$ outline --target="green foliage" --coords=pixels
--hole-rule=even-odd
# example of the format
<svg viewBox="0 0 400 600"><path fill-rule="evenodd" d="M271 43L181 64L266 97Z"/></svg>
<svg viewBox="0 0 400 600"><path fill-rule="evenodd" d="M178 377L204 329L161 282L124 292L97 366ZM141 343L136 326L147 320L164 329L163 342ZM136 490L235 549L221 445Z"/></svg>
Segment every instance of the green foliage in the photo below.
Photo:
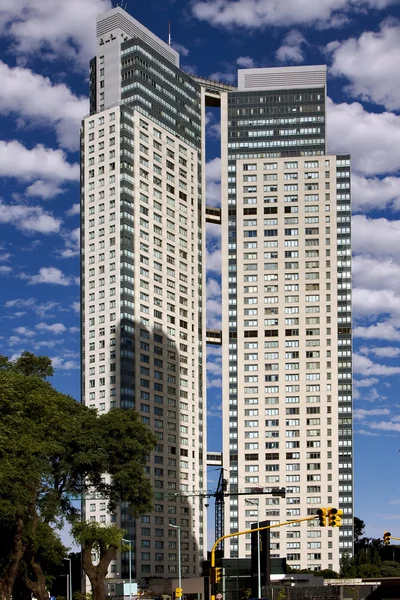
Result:
<svg viewBox="0 0 400 600"><path fill-rule="evenodd" d="M72 533L75 539L81 546L85 547L89 546L100 554L104 553L108 548L110 546L120 547L122 543L122 539L125 533L125 531L112 524L108 525L103 525L97 522L84 522L76 521L72 528Z"/></svg>
<svg viewBox="0 0 400 600"><path fill-rule="evenodd" d="M287 598L287 592L284 588L280 588L280 589L276 597L276 600L286 600Z"/></svg>
<svg viewBox="0 0 400 600"><path fill-rule="evenodd" d="M394 561L384 561L382 562L381 571L381 577L400 577L400 565L398 562Z"/></svg>
<svg viewBox="0 0 400 600"><path fill-rule="evenodd" d="M27 579L32 576L31 565L54 565L65 552L57 537L50 538L50 525L60 524L65 517L73 523L79 515L73 500L88 492L100 494L107 498L109 510L113 510L122 499L130 505L132 514L136 516L152 509L152 491L150 480L144 475L144 466L157 441L151 431L143 424L135 411L117 409L103 415L78 403L72 398L60 393L46 380L53 372L50 359L25 353L14 362L0 356L0 533L2 540L0 551L0 595L10 596L18 569L23 569ZM47 574L35 568L35 575L43 580ZM103 473L111 474L110 483L105 483Z"/></svg>

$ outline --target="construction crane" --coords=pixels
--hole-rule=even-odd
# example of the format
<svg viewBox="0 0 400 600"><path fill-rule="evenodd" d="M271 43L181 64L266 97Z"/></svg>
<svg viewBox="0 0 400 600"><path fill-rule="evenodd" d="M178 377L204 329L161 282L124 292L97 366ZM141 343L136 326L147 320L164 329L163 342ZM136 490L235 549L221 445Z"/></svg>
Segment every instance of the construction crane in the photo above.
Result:
<svg viewBox="0 0 400 600"><path fill-rule="evenodd" d="M167 496L197 497L206 498L215 498L215 541L224 536L225 497L247 495L262 495L271 494L272 496L285 498L286 494L285 488L265 488L257 487L247 488L243 490L228 490L228 480L224 478L223 474L224 468L221 467L216 491L208 490L201 490L175 493L171 494L167 494ZM217 548L223 557L224 545L223 541L218 544Z"/></svg>

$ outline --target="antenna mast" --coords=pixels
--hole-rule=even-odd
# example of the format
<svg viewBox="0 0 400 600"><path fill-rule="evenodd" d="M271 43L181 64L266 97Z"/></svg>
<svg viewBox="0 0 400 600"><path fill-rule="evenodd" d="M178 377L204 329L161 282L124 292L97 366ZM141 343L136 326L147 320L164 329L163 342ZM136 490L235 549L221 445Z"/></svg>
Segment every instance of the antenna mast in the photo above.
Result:
<svg viewBox="0 0 400 600"><path fill-rule="evenodd" d="M171 21L169 21L168 24L168 45L171 46Z"/></svg>

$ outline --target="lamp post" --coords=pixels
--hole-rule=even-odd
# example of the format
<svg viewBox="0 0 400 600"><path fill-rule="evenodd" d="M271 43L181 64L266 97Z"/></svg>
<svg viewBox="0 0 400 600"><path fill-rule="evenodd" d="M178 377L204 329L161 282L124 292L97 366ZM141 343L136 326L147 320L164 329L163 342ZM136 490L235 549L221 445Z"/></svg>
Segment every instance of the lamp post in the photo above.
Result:
<svg viewBox="0 0 400 600"><path fill-rule="evenodd" d="M178 533L178 586L181 590L182 588L181 565L181 530L180 526L171 524L168 525L171 527L177 529Z"/></svg>
<svg viewBox="0 0 400 600"><path fill-rule="evenodd" d="M261 591L261 568L260 545L260 533L261 532L257 531L257 566L258 588L258 599L262 598ZM255 502L245 498L245 502L252 505L257 506L257 528L259 528L259 507L258 502Z"/></svg>
<svg viewBox="0 0 400 600"><path fill-rule="evenodd" d="M132 563L131 559L132 547L132 542L133 541L122 538L122 541L128 543L129 545L129 598L131 598L132 592Z"/></svg>
<svg viewBox="0 0 400 600"><path fill-rule="evenodd" d="M71 558L65 558L63 559L69 562L69 575L67 575L67 596L68 596L67 600L72 600L72 575Z"/></svg>

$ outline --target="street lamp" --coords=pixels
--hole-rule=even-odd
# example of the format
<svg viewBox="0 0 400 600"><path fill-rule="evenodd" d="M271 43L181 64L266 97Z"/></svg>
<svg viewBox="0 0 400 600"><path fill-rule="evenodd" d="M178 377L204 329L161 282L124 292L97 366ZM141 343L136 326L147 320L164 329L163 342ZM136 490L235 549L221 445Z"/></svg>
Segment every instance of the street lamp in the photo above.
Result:
<svg viewBox="0 0 400 600"><path fill-rule="evenodd" d="M71 562L71 558L65 558L63 559L69 562L69 575L67 575L67 600L72 600L72 575Z"/></svg>
<svg viewBox="0 0 400 600"><path fill-rule="evenodd" d="M257 566L258 588L258 599L262 598L261 591L261 568L260 545L260 533L261 532L257 531ZM259 528L259 503L245 498L245 502L252 505L257 506L257 528Z"/></svg>
<svg viewBox="0 0 400 600"><path fill-rule="evenodd" d="M182 589L181 565L181 530L180 526L171 524L168 525L171 527L177 529L178 533L178 585L179 589Z"/></svg>
<svg viewBox="0 0 400 600"><path fill-rule="evenodd" d="M129 598L131 598L132 592L132 563L131 559L132 547L132 542L133 541L122 538L122 541L128 543L129 545Z"/></svg>

